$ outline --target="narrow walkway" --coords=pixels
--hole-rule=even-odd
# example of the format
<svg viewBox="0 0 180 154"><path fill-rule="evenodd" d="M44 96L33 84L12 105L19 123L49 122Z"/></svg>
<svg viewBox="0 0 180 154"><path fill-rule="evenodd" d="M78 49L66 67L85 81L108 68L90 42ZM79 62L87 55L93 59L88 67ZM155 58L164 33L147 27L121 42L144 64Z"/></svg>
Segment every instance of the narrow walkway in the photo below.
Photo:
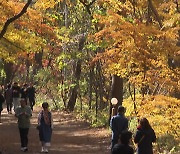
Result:
<svg viewBox="0 0 180 154"><path fill-rule="evenodd" d="M110 154L109 148L110 142L110 138L108 130L102 129L98 129L90 128L87 123L74 119L71 115L60 112L53 112L54 126L52 140L52 145L49 152L51 154ZM0 149L2 152L2 154L20 154L25 152L20 152L20 145L19 134L17 126L17 120L14 114L7 114L6 109L4 109L2 115L2 122L0 125ZM33 113L31 120L31 127L29 133L29 151L25 153L33 154L39 154L41 147L38 136L38 131L36 130L37 120L37 116L39 109L36 109Z"/></svg>

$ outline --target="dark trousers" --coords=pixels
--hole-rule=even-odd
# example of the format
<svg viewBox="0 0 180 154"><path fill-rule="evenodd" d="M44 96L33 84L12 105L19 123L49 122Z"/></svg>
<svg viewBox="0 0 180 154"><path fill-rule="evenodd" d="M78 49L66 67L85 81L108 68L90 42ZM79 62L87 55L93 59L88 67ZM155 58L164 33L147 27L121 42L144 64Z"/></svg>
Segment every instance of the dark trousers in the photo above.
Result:
<svg viewBox="0 0 180 154"><path fill-rule="evenodd" d="M27 147L28 143L28 136L29 128L19 128L20 137L21 141L21 147Z"/></svg>
<svg viewBox="0 0 180 154"><path fill-rule="evenodd" d="M118 143L118 140L112 140L111 147L111 152L112 150L114 146L114 145Z"/></svg>
<svg viewBox="0 0 180 154"><path fill-rule="evenodd" d="M33 107L35 104L35 98L31 97L33 98L29 98L29 100L30 106L33 112Z"/></svg>
<svg viewBox="0 0 180 154"><path fill-rule="evenodd" d="M12 111L12 102L8 102L7 105L7 111L10 112Z"/></svg>

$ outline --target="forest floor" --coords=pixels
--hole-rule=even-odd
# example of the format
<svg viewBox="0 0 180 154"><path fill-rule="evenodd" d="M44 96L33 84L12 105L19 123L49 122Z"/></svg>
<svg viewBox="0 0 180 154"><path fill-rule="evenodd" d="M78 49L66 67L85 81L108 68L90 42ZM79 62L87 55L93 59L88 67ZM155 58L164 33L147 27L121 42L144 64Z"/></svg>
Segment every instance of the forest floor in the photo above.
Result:
<svg viewBox="0 0 180 154"><path fill-rule="evenodd" d="M62 112L52 112L53 116L54 126L51 145L49 152L51 154L110 154L109 144L110 146L110 134L109 130L102 128L91 128L87 123L74 118L72 115ZM0 123L0 151L4 154L20 154L25 152L20 152L20 142L19 133L17 125L17 118L12 114L8 114L5 107L2 113L2 123ZM29 140L28 146L29 150L25 153L36 154L39 154L41 149L41 145L39 141L38 132L36 129L37 121L37 115L41 108L35 108L31 120L31 127L29 131L29 136L28 134Z"/></svg>

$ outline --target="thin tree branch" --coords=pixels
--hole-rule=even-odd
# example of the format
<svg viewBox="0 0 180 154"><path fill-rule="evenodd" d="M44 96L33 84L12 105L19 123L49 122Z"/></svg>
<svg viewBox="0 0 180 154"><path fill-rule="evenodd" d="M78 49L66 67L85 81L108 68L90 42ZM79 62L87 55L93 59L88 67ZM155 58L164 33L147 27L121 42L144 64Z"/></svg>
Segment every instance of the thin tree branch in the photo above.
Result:
<svg viewBox="0 0 180 154"><path fill-rule="evenodd" d="M156 9L153 5L152 0L148 0L149 7L150 7L155 16L157 21L158 21L160 28L164 27L163 26L163 25L160 18L158 13Z"/></svg>
<svg viewBox="0 0 180 154"><path fill-rule="evenodd" d="M135 96L135 86L134 89L134 98L131 91L131 87L130 82L128 85L129 93L133 102L134 110L135 114L137 115L138 114L137 111L136 103Z"/></svg>
<svg viewBox="0 0 180 154"><path fill-rule="evenodd" d="M28 8L32 1L33 0L28 0L24 7L23 8L20 13L8 19L5 23L2 30L1 29L0 35L0 39L3 37L6 32L8 27L11 23L19 18L25 13L27 12L27 8Z"/></svg>
<svg viewBox="0 0 180 154"><path fill-rule="evenodd" d="M179 5L178 0L175 0L174 4L175 3L176 4L177 12L180 13Z"/></svg>
<svg viewBox="0 0 180 154"><path fill-rule="evenodd" d="M85 6L85 7L87 11L91 17L92 18L91 12L90 9L91 5L93 5L93 4L96 0L91 1L89 4L85 4L87 3L82 0L79 1Z"/></svg>

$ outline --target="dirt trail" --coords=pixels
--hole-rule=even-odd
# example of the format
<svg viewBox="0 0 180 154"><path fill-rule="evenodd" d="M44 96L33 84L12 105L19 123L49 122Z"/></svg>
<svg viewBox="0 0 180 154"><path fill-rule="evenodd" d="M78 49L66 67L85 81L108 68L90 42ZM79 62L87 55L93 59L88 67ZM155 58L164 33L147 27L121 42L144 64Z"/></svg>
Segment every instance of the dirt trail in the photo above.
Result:
<svg viewBox="0 0 180 154"><path fill-rule="evenodd" d="M52 138L51 147L49 151L50 154L109 154L110 137L108 131L104 129L100 129L90 128L87 123L74 119L70 114L66 114L62 112L53 112L54 126ZM13 114L7 114L6 109L4 109L2 115L2 122L0 125L0 149L2 152L2 154L20 154L25 152L20 152L20 143L19 134L17 126L17 120ZM37 119L37 115L40 109L36 108L34 112L33 110L33 115L31 119L31 127L29 133L29 145L28 143L29 151L25 153L34 154L39 154L41 147L38 136L38 132L36 129Z"/></svg>

